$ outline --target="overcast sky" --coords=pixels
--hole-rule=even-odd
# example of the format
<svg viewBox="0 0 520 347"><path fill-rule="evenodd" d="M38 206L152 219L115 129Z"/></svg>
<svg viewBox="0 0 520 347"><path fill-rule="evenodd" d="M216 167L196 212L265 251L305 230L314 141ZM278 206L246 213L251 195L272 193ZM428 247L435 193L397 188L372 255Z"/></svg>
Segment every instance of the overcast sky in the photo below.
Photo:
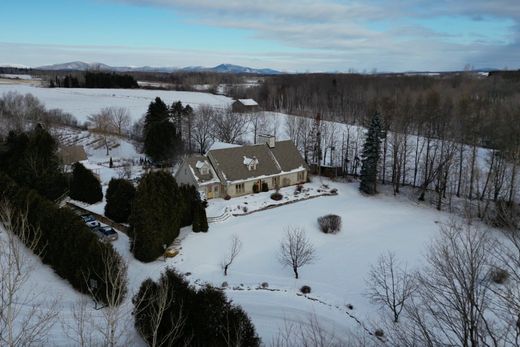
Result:
<svg viewBox="0 0 520 347"><path fill-rule="evenodd" d="M223 63L272 68L287 71L361 71L460 70L466 66L516 69L520 68L520 0L407 0L395 1L373 0L348 1L344 0L257 0L0 0L0 64L19 64L33 67L43 65L73 61L100 62L116 66L213 66Z"/></svg>

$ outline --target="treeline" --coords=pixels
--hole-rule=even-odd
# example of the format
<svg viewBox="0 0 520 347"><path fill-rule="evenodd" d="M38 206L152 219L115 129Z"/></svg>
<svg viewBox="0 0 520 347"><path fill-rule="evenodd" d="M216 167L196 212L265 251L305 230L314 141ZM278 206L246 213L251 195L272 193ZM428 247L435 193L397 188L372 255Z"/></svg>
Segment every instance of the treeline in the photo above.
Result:
<svg viewBox="0 0 520 347"><path fill-rule="evenodd" d="M26 216L28 225L17 225L14 231L20 233L19 238L38 254L44 263L50 265L56 273L68 281L73 287L82 292L93 295L97 301L107 302L115 291L121 300L126 290L126 267L122 259L110 245L99 242L97 238L73 211L66 208L60 208L51 201L63 195L67 188L68 178L62 173L56 153L56 141L43 129L39 127L32 132L17 134L11 133L5 142L0 143L0 200L8 203L14 210L18 220ZM114 281L113 272L125 274Z"/></svg>
<svg viewBox="0 0 520 347"><path fill-rule="evenodd" d="M64 76L56 76L49 81L49 87L54 88L54 87L71 88L121 88L130 89L139 87L137 82L133 76L126 74L121 74L115 73L87 71L83 74L79 75L68 74Z"/></svg>

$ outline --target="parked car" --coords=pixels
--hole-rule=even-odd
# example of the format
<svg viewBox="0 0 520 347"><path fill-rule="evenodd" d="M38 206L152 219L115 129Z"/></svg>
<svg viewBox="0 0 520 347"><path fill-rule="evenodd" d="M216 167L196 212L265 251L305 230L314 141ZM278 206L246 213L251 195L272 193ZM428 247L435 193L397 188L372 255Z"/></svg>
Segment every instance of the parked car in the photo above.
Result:
<svg viewBox="0 0 520 347"><path fill-rule="evenodd" d="M86 223L90 222L95 221L95 219L92 215L88 214L83 214L79 217Z"/></svg>
<svg viewBox="0 0 520 347"><path fill-rule="evenodd" d="M90 221L86 222L86 224L89 228L93 229L101 226L99 221L95 220L92 220L94 221Z"/></svg>
<svg viewBox="0 0 520 347"><path fill-rule="evenodd" d="M100 226L92 230L94 230L95 231L99 238L105 241L114 241L118 239L118 235L116 231L112 228L107 226L105 227Z"/></svg>

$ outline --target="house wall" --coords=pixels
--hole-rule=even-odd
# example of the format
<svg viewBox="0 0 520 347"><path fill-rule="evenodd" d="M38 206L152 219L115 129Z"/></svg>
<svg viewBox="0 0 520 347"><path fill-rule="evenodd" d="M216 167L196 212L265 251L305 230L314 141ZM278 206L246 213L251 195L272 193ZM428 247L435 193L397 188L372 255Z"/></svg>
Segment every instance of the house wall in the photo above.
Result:
<svg viewBox="0 0 520 347"><path fill-rule="evenodd" d="M298 173L296 172L274 176L279 178L279 188L284 187L306 182L307 178L307 170L303 170L303 180L298 180ZM244 184L244 192L237 192L236 188L236 184L233 183L224 188L225 191L229 196L234 197L245 195L253 193L253 186L260 180L256 179L253 179L242 183ZM261 180L268 183L269 190L272 190L276 188L274 183L272 177ZM288 180L284 182L284 178ZM283 184L287 182L289 184Z"/></svg>
<svg viewBox="0 0 520 347"><path fill-rule="evenodd" d="M178 184L182 184L193 185L198 188L198 183L194 177L188 165L184 162L183 163L178 170L175 175L175 178Z"/></svg>

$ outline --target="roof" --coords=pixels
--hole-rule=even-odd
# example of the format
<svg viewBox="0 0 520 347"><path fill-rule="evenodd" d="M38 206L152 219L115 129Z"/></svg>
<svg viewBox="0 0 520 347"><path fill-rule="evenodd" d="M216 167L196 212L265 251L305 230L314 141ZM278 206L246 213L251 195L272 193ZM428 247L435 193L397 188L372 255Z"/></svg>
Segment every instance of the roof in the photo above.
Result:
<svg viewBox="0 0 520 347"><path fill-rule="evenodd" d="M189 166L192 173L199 184L214 182L218 181L218 178L211 165L208 161L207 158L199 154L195 154L185 158L185 163ZM199 169L203 167L205 163L208 167L209 173L205 175L202 175Z"/></svg>
<svg viewBox="0 0 520 347"><path fill-rule="evenodd" d="M247 179L262 176L274 175L280 173L280 169L268 147L265 143L258 145L250 145L239 147L214 150L209 151L208 155L215 169L224 181L234 181ZM244 164L244 156L248 158L255 158L259 161L255 170L249 170L247 165Z"/></svg>
<svg viewBox="0 0 520 347"><path fill-rule="evenodd" d="M251 179L256 177L277 175L286 172L307 168L307 166L297 148L291 140L282 141L276 142L274 148L270 148L267 144L248 145L239 147L211 150L208 152L208 156L216 171L224 181L237 181ZM256 169L249 170L251 160L256 160Z"/></svg>
<svg viewBox="0 0 520 347"><path fill-rule="evenodd" d="M251 99L239 99L236 101L238 101L245 106L258 106L258 104L255 100Z"/></svg>
<svg viewBox="0 0 520 347"><path fill-rule="evenodd" d="M208 150L208 151L212 150L228 148L241 147L241 145L236 144L232 144L223 142L219 142L217 141L213 143Z"/></svg>
<svg viewBox="0 0 520 347"><path fill-rule="evenodd" d="M297 169L301 167L306 168L307 166L299 151L291 139L282 141L275 142L275 147L271 148L270 149L277 161L281 167L282 171L291 171Z"/></svg>
<svg viewBox="0 0 520 347"><path fill-rule="evenodd" d="M87 160L87 155L85 151L83 146L79 145L72 145L70 146L64 146L60 147L57 153L60 158L65 165L70 165L79 161Z"/></svg>

